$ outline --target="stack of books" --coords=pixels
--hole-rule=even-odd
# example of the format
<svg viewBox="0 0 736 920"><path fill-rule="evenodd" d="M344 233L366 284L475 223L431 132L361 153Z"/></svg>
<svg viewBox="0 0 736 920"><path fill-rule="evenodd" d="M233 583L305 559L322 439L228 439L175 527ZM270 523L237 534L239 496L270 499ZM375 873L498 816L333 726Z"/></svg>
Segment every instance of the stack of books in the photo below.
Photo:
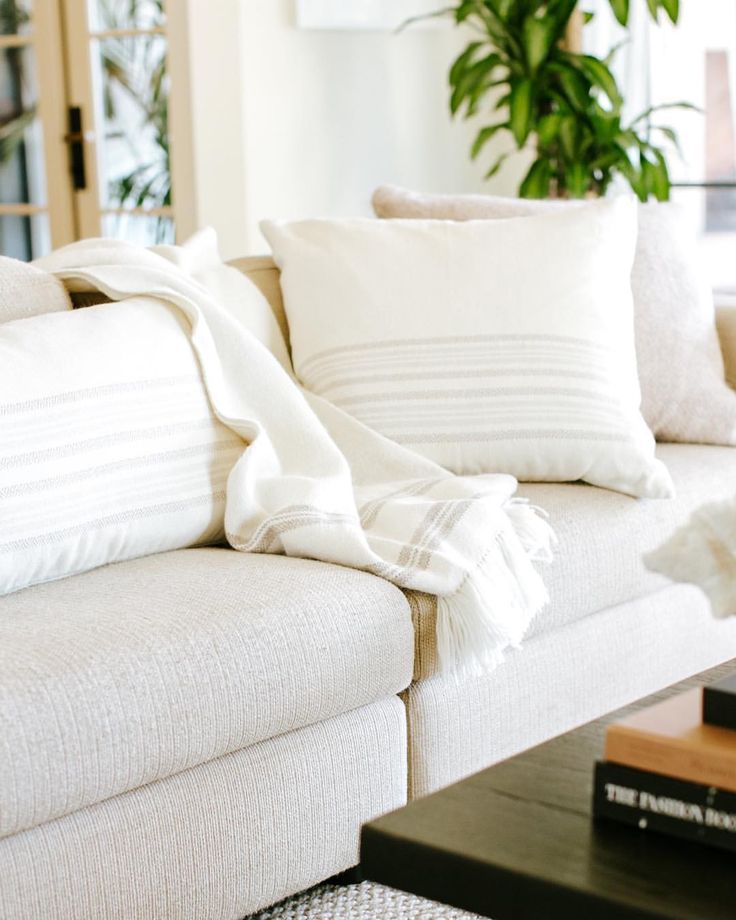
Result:
<svg viewBox="0 0 736 920"><path fill-rule="evenodd" d="M682 693L611 724L607 728L604 761L596 762L593 801L593 816L736 851L736 678L735 674L717 683Z"/></svg>

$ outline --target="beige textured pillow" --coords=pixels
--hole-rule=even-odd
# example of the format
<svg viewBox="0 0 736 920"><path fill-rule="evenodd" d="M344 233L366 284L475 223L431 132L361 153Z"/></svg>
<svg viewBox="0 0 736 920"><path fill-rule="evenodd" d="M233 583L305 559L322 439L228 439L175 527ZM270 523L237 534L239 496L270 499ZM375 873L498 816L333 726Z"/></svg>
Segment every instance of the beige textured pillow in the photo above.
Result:
<svg viewBox="0 0 736 920"><path fill-rule="evenodd" d="M659 441L736 445L736 394L726 383L712 296L697 259L695 241L676 205L653 203L639 206L639 234L632 278L634 299L636 350L642 396L641 413ZM584 206L585 202L534 201L481 195L424 195L388 185L377 189L372 201L377 217L457 220L510 218Z"/></svg>
<svg viewBox="0 0 736 920"><path fill-rule="evenodd" d="M51 274L25 262L6 257L0 255L0 323L29 317L46 313L72 309L71 300L62 283Z"/></svg>

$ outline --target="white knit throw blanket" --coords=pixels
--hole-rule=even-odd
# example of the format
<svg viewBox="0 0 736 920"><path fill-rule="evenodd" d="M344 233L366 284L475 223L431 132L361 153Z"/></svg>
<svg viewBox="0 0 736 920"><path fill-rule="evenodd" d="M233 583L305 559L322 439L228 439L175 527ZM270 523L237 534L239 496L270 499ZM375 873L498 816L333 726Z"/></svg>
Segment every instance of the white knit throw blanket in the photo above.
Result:
<svg viewBox="0 0 736 920"><path fill-rule="evenodd" d="M87 240L64 248L39 262L75 291L99 290L115 301L141 296L163 300L181 310L191 323L191 339L216 416L249 443L229 475L225 517L226 538L235 549L245 552L277 553L326 561L375 573L401 587L437 595L438 650L442 668L459 671L485 669L499 663L506 647L518 645L535 613L545 604L548 596L532 561L549 556L552 532L542 517L524 501L513 498L517 482L508 475L457 477L372 431L325 401L300 389L266 348L181 269L162 256L133 245L106 240Z"/></svg>

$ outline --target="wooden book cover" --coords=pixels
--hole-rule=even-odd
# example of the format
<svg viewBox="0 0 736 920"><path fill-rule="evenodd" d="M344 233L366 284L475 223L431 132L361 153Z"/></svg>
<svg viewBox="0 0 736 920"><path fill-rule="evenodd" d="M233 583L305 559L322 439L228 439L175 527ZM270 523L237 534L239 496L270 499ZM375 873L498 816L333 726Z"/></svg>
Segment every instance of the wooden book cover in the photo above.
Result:
<svg viewBox="0 0 736 920"><path fill-rule="evenodd" d="M696 688L677 695L609 725L606 732L605 759L634 768L736 792L736 731L702 723L702 688Z"/></svg>

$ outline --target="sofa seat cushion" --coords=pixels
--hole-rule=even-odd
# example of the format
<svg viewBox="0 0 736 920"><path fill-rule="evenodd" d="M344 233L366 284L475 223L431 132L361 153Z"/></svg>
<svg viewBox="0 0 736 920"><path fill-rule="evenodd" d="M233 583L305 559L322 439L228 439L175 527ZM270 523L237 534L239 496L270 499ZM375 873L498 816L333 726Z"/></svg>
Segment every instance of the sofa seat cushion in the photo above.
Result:
<svg viewBox="0 0 736 920"><path fill-rule="evenodd" d="M543 567L542 574L550 595L550 602L533 621L526 639L546 633L598 611L643 597L669 584L668 580L647 570L643 565L642 556L662 543L696 508L707 502L733 497L736 493L736 450L731 447L677 444L659 444L656 455L668 466L676 487L676 497L667 501L636 499L615 492L580 483L558 484L520 484L519 494L546 511L558 538L553 562ZM415 680L438 671L435 638L436 611L434 599L424 595L408 595L416 629Z"/></svg>
<svg viewBox="0 0 736 920"><path fill-rule="evenodd" d="M199 548L149 556L25 590L0 599L0 836L13 833L269 738L388 697L406 687L412 674L413 637L408 603L399 588L372 575L323 563L277 556L247 555L223 548Z"/></svg>

